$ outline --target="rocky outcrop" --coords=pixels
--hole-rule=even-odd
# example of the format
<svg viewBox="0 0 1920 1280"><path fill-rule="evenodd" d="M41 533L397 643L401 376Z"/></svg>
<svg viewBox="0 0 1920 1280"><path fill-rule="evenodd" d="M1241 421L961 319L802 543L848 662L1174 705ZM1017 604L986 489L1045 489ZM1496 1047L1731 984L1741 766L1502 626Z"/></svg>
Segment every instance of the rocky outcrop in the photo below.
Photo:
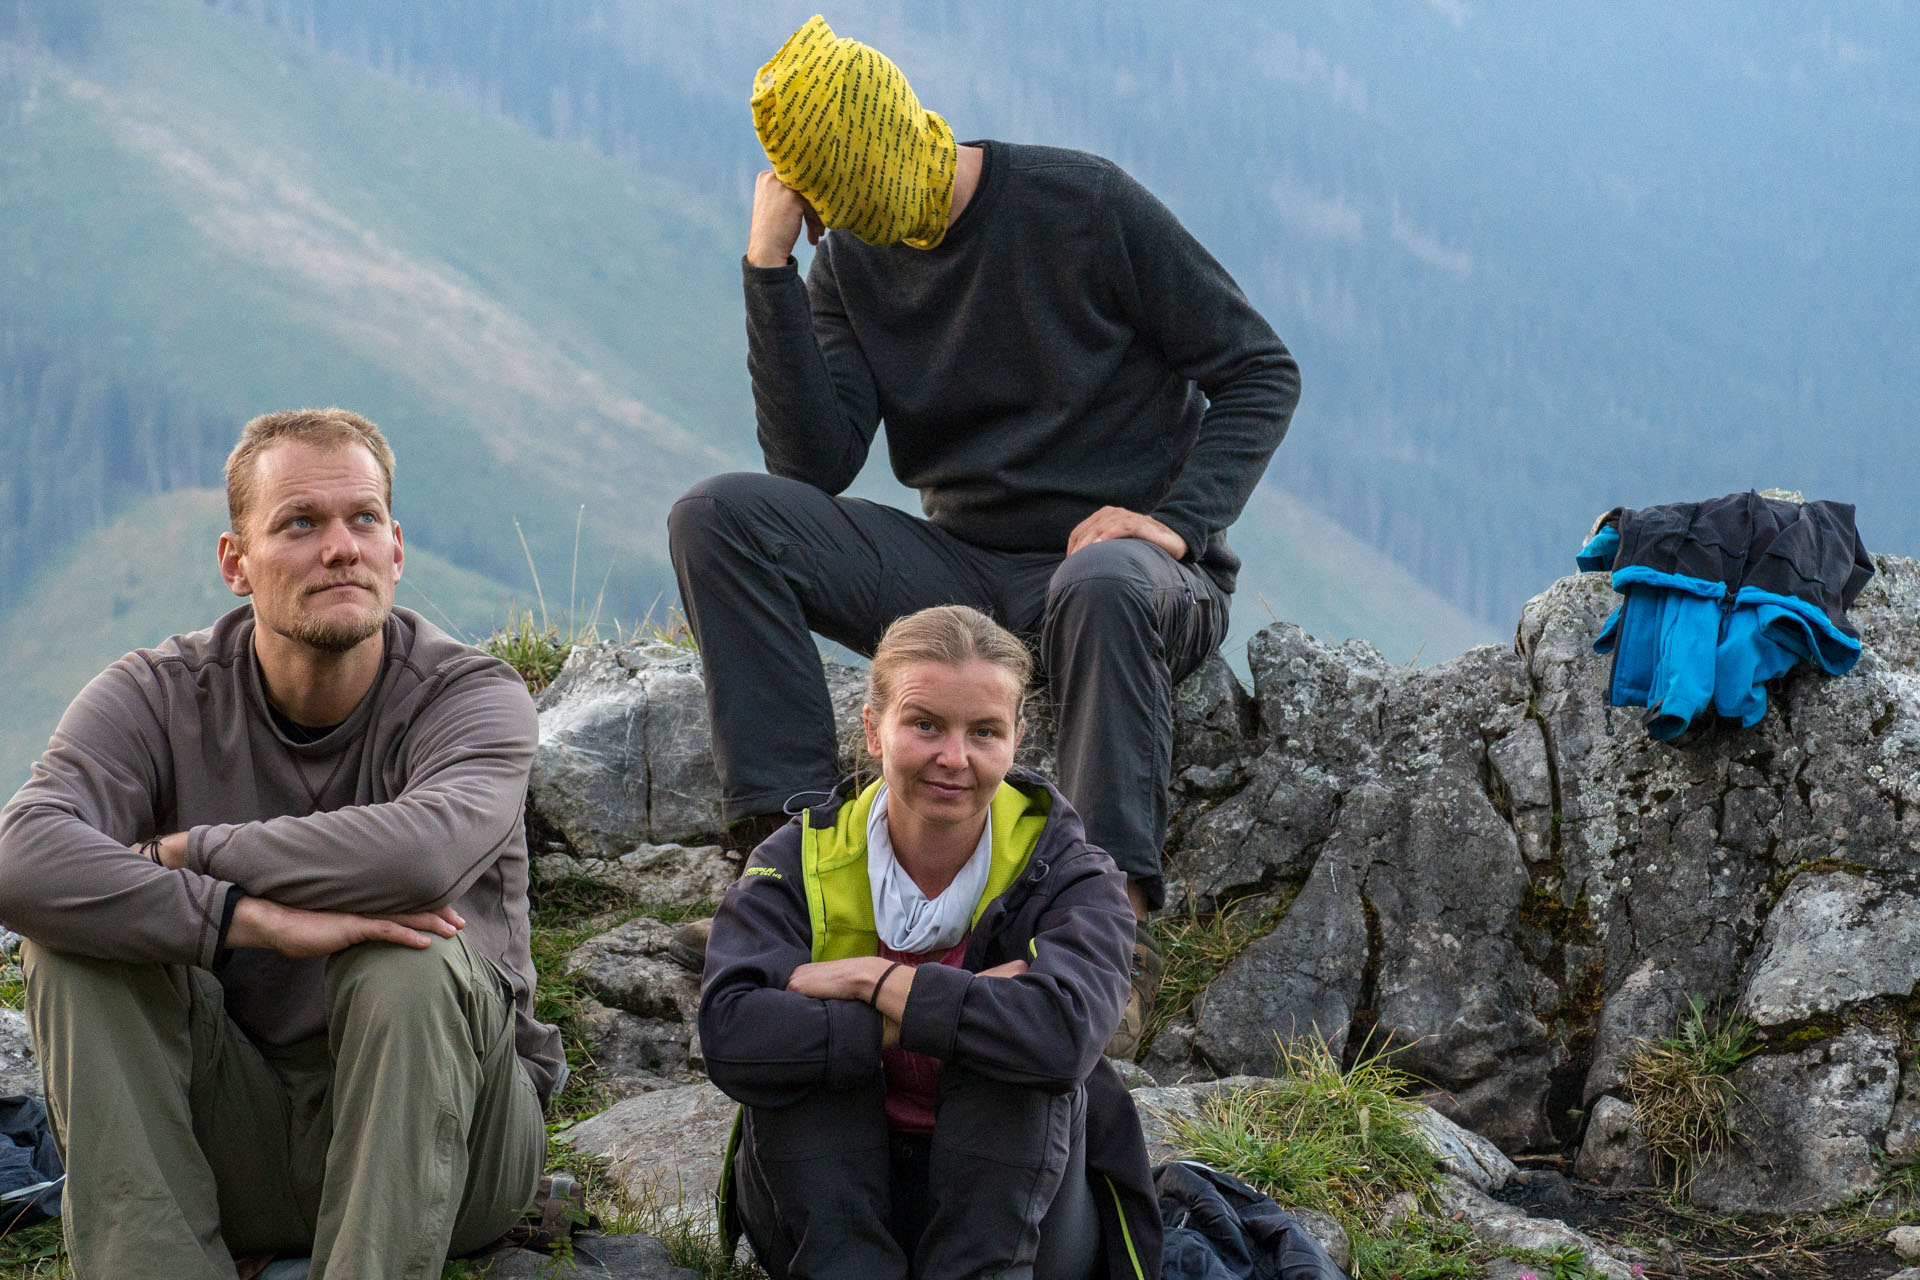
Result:
<svg viewBox="0 0 1920 1280"><path fill-rule="evenodd" d="M1847 678L1794 675L1773 688L1765 720L1679 749L1647 738L1636 711L1606 706L1607 663L1590 646L1617 599L1600 573L1566 578L1526 605L1512 649L1485 646L1430 668L1398 668L1363 643L1328 644L1282 622L1249 643L1250 692L1216 659L1176 691L1175 817L1166 853L1172 900L1206 909L1249 898L1287 909L1205 992L1191 1020L1168 1030L1147 1063L1163 1079L1274 1070L1278 1038L1318 1032L1347 1055L1388 1047L1402 1069L1435 1085L1434 1107L1513 1152L1592 1142L1582 1168L1624 1179L1646 1177L1622 1080L1635 1045L1671 1032L1692 998L1754 1019L1756 1054L1738 1070L1748 1145L1697 1172L1695 1196L1720 1208L1825 1208L1860 1189L1882 1150L1920 1150L1920 1082L1903 1052L1919 1030L1920 840L1920 564L1886 556L1852 612L1867 651ZM718 832L695 657L657 648L580 650L544 700L534 811L580 868L612 869L641 844L711 841ZM835 702L849 728L859 702L858 674L834 668ZM1043 766L1050 737L1041 716L1029 746Z"/></svg>
<svg viewBox="0 0 1920 1280"><path fill-rule="evenodd" d="M666 1245L658 1238L641 1234L611 1237L583 1232L574 1236L564 1265L548 1254L518 1248L487 1255L475 1261L484 1266L485 1280L549 1280L557 1274L580 1280L699 1280L699 1272L673 1265Z"/></svg>
<svg viewBox="0 0 1920 1280"><path fill-rule="evenodd" d="M701 1083L630 1098L560 1133L560 1140L578 1150L607 1159L612 1175L622 1182L630 1199L662 1222L682 1221L707 1230L714 1226L714 1195L738 1106L711 1084Z"/></svg>
<svg viewBox="0 0 1920 1280"><path fill-rule="evenodd" d="M617 860L642 845L718 843L724 831L699 659L694 651L660 641L635 645L577 645L560 674L539 697L540 741L530 780L530 805L544 829L556 832L574 857ZM864 691L864 673L828 661L829 691L852 765L852 735Z"/></svg>

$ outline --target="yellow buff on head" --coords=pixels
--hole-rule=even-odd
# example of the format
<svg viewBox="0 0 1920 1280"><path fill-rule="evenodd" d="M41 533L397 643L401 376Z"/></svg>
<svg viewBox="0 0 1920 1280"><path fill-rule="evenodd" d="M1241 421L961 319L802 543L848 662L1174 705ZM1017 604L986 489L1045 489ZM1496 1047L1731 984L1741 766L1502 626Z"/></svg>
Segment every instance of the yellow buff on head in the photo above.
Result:
<svg viewBox="0 0 1920 1280"><path fill-rule="evenodd" d="M779 180L806 197L828 227L844 230L871 244L905 243L913 248L932 249L943 240L951 207L959 148L944 118L923 109L899 68L882 53L854 40L838 38L819 14L804 24L756 74L751 104L755 128Z"/></svg>

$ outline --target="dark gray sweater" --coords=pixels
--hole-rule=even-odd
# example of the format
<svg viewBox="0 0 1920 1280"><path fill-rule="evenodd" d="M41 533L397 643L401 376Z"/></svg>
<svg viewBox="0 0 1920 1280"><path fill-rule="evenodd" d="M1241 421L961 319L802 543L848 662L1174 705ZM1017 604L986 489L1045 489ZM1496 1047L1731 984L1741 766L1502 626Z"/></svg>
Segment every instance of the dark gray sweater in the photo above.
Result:
<svg viewBox="0 0 1920 1280"><path fill-rule="evenodd" d="M839 493L856 477L883 418L893 470L902 483L919 490L927 518L967 542L1001 550L1063 552L1073 526L1104 504L1149 513L1184 538L1193 558L1230 592L1239 563L1220 535L1236 519L1285 432L1300 391L1297 364L1227 273L1152 194L1107 159L1065 149L985 142L986 163L977 193L936 250L868 245L837 231L823 239L804 287L795 268L745 268L749 361L767 470Z"/></svg>

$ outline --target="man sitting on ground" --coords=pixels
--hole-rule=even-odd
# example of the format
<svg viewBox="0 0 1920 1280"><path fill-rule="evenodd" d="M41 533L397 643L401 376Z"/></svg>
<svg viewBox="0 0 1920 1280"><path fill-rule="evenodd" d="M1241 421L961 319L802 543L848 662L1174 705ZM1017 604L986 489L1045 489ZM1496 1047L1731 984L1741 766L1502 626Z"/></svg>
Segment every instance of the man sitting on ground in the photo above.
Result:
<svg viewBox="0 0 1920 1280"><path fill-rule="evenodd" d="M830 790L837 773L833 715L811 631L869 654L889 621L936 604L967 603L1038 643L1058 729L1059 782L1097 844L1127 873L1136 918L1160 905L1172 743L1171 689L1223 641L1238 562L1224 540L1285 432L1299 392L1297 364L1225 271L1150 192L1109 161L1082 152L988 141L959 145L942 117L923 110L895 64L813 18L758 73L752 103L756 129L774 167L758 176L744 270L750 371L768 473L722 475L698 484L673 508L668 527L681 596L705 664L715 755L732 844L749 847L778 823L795 793ZM926 519L840 495L860 471L882 418L896 477L921 493ZM1158 972L1143 932L1136 948L1136 988L1113 1051L1132 1054ZM790 255L804 224L818 248L804 284ZM697 963L705 939L689 928L675 953Z"/></svg>
<svg viewBox="0 0 1920 1280"><path fill-rule="evenodd" d="M123 657L90 683L70 706L30 780L0 813L0 918L22 935L28 1012L68 1178L62 1211L70 1257L79 1277L235 1277L237 1256L312 1253L312 1277L438 1278L446 1258L500 1237L530 1203L545 1156L542 1102L565 1072L557 1032L534 1020L522 800L537 736L535 712L516 672L391 603L404 554L391 509L393 454L376 426L332 409L271 414L248 423L226 466L231 529L218 539L219 572L244 605L202 630Z"/></svg>

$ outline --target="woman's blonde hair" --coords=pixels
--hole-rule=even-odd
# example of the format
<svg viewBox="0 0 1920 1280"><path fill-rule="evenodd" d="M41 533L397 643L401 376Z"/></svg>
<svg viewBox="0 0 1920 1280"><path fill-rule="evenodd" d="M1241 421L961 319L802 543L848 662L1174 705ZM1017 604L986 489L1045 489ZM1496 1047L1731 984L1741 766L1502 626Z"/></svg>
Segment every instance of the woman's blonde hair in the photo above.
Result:
<svg viewBox="0 0 1920 1280"><path fill-rule="evenodd" d="M889 625L875 650L868 673L867 703L876 715L883 715L893 699L895 678L905 665L929 661L955 667L979 658L1011 675L1016 692L1016 720L1024 711L1026 686L1033 673L1033 658L1021 640L980 611L963 604L931 607L901 618Z"/></svg>

